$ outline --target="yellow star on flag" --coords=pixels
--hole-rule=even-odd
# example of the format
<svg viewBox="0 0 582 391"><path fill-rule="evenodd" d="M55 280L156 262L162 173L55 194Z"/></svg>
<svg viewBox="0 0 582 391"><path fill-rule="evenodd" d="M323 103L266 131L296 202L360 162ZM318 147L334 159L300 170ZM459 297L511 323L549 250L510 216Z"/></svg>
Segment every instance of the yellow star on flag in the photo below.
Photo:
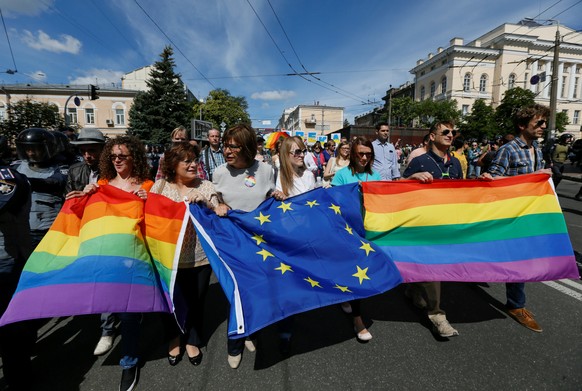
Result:
<svg viewBox="0 0 582 391"><path fill-rule="evenodd" d="M291 207L291 202L287 203L283 202L281 202L281 206L280 204L277 208L282 209L284 213L289 210L294 210Z"/></svg>
<svg viewBox="0 0 582 391"><path fill-rule="evenodd" d="M280 265L280 267L274 269L276 270L280 270L283 275L284 273L288 271L293 272L292 267L281 262Z"/></svg>
<svg viewBox="0 0 582 391"><path fill-rule="evenodd" d="M262 255L264 261L269 257L274 257L274 255L268 251L264 249L262 249L262 250L256 253L257 254Z"/></svg>
<svg viewBox="0 0 582 391"><path fill-rule="evenodd" d="M270 218L270 215L263 215L261 211L260 214L260 216L254 218L260 221L260 225L264 225L262 224L266 222L271 222L269 218Z"/></svg>
<svg viewBox="0 0 582 391"><path fill-rule="evenodd" d="M340 286L336 283L335 289L339 289L341 291L345 293L346 292L351 292L349 293L353 292L349 290L347 286Z"/></svg>
<svg viewBox="0 0 582 391"><path fill-rule="evenodd" d="M255 240L257 245L260 245L261 243L265 243L267 242L263 239L263 235L259 235L255 233L252 237L253 240Z"/></svg>
<svg viewBox="0 0 582 391"><path fill-rule="evenodd" d="M307 201L306 204L307 205L311 208L314 206L319 206L319 205L316 200L312 200L314 201Z"/></svg>
<svg viewBox="0 0 582 391"><path fill-rule="evenodd" d="M366 251L366 255L368 256L370 251L375 252L375 250L371 247L370 243L366 243L363 241L361 241L362 245L360 248L360 249L364 249L362 250Z"/></svg>
<svg viewBox="0 0 582 391"><path fill-rule="evenodd" d="M351 235L353 235L352 229L346 222L346 227L344 229Z"/></svg>
<svg viewBox="0 0 582 391"><path fill-rule="evenodd" d="M334 205L333 202L329 208L333 210L334 210L335 214L339 214L341 215L340 207L336 205Z"/></svg>
<svg viewBox="0 0 582 391"><path fill-rule="evenodd" d="M359 279L360 285L362 284L363 280L370 280L370 279L367 275L368 267L364 268L366 269L362 269L358 266L355 266L357 267L357 273L353 274L352 276L356 277Z"/></svg>
<svg viewBox="0 0 582 391"><path fill-rule="evenodd" d="M312 279L310 278L312 277L309 277L305 279L304 280L311 284L312 288L315 287L317 287L322 288L319 283L319 282Z"/></svg>

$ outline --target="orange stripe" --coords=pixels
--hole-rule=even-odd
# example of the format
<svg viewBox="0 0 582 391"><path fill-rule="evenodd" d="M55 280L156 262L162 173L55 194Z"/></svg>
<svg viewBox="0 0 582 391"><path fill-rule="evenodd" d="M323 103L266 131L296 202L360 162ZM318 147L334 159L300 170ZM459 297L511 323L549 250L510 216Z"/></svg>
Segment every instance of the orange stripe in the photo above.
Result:
<svg viewBox="0 0 582 391"><path fill-rule="evenodd" d="M50 229L52 231L57 231L69 236L79 236L80 220L76 215L72 213L68 213L61 211L58 215Z"/></svg>
<svg viewBox="0 0 582 391"><path fill-rule="evenodd" d="M476 187L454 188L434 188L432 184L424 184L420 186L420 189L416 186L407 193L389 194L385 195L364 193L364 204L367 211L378 213L391 213L400 211L415 207L430 206L450 204L454 204L481 203L485 205L489 202L505 200L523 196L541 196L551 194L555 194L548 181L544 182L528 182L507 186L490 188L482 186ZM487 182L492 184L500 181Z"/></svg>
<svg viewBox="0 0 582 391"><path fill-rule="evenodd" d="M148 238L170 243L176 243L182 226L182 220L172 219L168 219L163 217L148 215L146 218L146 230Z"/></svg>
<svg viewBox="0 0 582 391"><path fill-rule="evenodd" d="M149 193L145 211L146 215L153 215L166 218L173 219L178 219L181 221L185 213L186 207L184 202L176 202L163 195L153 193Z"/></svg>

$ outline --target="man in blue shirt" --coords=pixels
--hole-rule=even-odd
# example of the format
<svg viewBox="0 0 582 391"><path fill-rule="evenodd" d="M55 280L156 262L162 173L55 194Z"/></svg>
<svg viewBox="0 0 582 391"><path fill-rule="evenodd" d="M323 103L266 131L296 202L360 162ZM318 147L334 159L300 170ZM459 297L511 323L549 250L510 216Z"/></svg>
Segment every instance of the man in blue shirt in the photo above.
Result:
<svg viewBox="0 0 582 391"><path fill-rule="evenodd" d="M372 142L375 156L372 168L374 172L378 173L383 180L396 180L400 178L400 169L397 156L394 145L389 142L389 136L390 132L388 124L384 122L376 124L376 131L377 139Z"/></svg>
<svg viewBox="0 0 582 391"><path fill-rule="evenodd" d="M522 108L516 112L514 120L516 131L520 136L505 144L499 149L490 166L487 173L482 177L496 179L505 176L514 176L538 172L551 174L551 169L543 169L544 165L542 152L538 145L537 140L542 137L545 130L550 111L548 107L538 104ZM519 323L529 329L536 332L542 332L542 329L533 317L532 313L525 308L526 296L524 283L506 283L507 313Z"/></svg>
<svg viewBox="0 0 582 391"><path fill-rule="evenodd" d="M450 155L448 151L456 134L453 123L446 121L435 123L430 130L429 137L430 142L427 153L416 157L410 163L402 176L407 179L415 179L428 184L435 179L463 179L462 169L458 159ZM446 317L445 311L440 308L441 294L441 281L409 284L405 292L406 296L412 299L416 306L427 311L428 318L434 326L435 331L442 337L450 337L459 335L458 331L451 326Z"/></svg>

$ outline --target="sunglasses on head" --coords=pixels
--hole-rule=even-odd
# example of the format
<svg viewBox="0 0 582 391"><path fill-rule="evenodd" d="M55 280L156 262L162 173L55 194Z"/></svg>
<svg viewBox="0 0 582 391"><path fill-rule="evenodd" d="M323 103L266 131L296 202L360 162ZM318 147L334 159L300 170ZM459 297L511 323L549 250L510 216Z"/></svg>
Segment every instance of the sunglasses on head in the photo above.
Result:
<svg viewBox="0 0 582 391"><path fill-rule="evenodd" d="M307 152L307 150L306 149L300 150L302 149L297 149L293 151L291 151L289 152L295 156L300 156L301 154L305 155Z"/></svg>
<svg viewBox="0 0 582 391"><path fill-rule="evenodd" d="M536 127L540 127L546 124L547 124L547 120L543 119L536 122Z"/></svg>
<svg viewBox="0 0 582 391"><path fill-rule="evenodd" d="M457 131L448 129L446 129L442 131L440 135L446 136L450 133L452 133L452 136L455 137L457 133Z"/></svg>

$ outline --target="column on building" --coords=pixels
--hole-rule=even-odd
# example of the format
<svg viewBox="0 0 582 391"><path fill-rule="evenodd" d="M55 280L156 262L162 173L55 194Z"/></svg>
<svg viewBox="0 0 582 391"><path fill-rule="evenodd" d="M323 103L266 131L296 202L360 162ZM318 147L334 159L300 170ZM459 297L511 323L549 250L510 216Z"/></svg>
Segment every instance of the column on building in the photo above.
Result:
<svg viewBox="0 0 582 391"><path fill-rule="evenodd" d="M542 97L548 99L549 99L550 95L551 85L553 74L551 71L551 63L550 61L546 61L544 65L544 69L546 74L546 81L544 85L539 87L544 89L541 90L542 94Z"/></svg>
<svg viewBox="0 0 582 391"><path fill-rule="evenodd" d="M568 99L572 100L573 99L573 95L576 77L576 72L577 64L573 63L571 63L569 69L569 83L568 96L567 94Z"/></svg>
<svg viewBox="0 0 582 391"><path fill-rule="evenodd" d="M531 66L531 75L532 77L538 73L538 61L534 61ZM529 86L530 91L531 91L535 93L536 91L536 85L534 85L530 83ZM525 82L529 83L529 79Z"/></svg>
<svg viewBox="0 0 582 391"><path fill-rule="evenodd" d="M558 72L557 82L558 86L557 97L560 98L562 97L562 79L564 72L563 73L564 67L564 63L561 62L559 63Z"/></svg>

